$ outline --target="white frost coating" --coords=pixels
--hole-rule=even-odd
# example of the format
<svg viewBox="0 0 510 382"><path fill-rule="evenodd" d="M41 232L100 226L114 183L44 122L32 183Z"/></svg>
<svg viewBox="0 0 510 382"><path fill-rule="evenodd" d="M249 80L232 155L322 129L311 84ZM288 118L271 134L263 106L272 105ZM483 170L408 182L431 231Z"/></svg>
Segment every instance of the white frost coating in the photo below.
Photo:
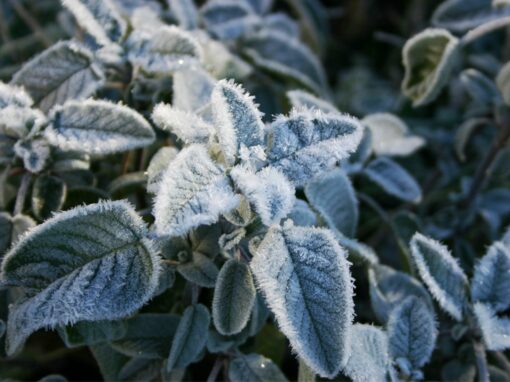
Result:
<svg viewBox="0 0 510 382"><path fill-rule="evenodd" d="M198 24L198 13L195 5L194 4L193 0L167 0L170 8L170 10L177 20L180 27L188 30L195 29Z"/></svg>
<svg viewBox="0 0 510 382"><path fill-rule="evenodd" d="M319 98L312 94L308 92L301 90L291 90L286 93L289 100L294 108L300 108L317 109L327 113L338 113L339 111L335 106L328 102Z"/></svg>
<svg viewBox="0 0 510 382"><path fill-rule="evenodd" d="M217 134L220 143L226 159L228 163L233 164L239 152L241 145L248 147L260 145L264 143L264 125L262 121L262 113L258 110L258 106L254 101L253 97L248 94L241 86L234 83L233 81L221 80L216 84L211 96L211 105L213 113L213 119Z"/></svg>
<svg viewBox="0 0 510 382"><path fill-rule="evenodd" d="M15 144L14 149L15 154L23 160L25 169L33 173L37 173L43 170L51 154L50 147L47 141L43 138L35 138L37 139L20 140Z"/></svg>
<svg viewBox="0 0 510 382"><path fill-rule="evenodd" d="M190 111L198 111L199 109L203 109L210 103L211 95L215 83L215 79L200 67L193 67L189 68L184 68L176 72L173 77L173 100L172 104L175 108ZM212 118L203 118L209 122Z"/></svg>
<svg viewBox="0 0 510 382"><path fill-rule="evenodd" d="M314 226L318 225L317 217L314 211L309 207L308 203L300 199L296 199L294 206L291 212L289 213L288 218L291 219L296 226Z"/></svg>
<svg viewBox="0 0 510 382"><path fill-rule="evenodd" d="M466 276L457 262L452 256L447 247L438 242L419 233L416 233L411 240L410 245L413 259L419 274L434 298L438 301L439 305L457 321L461 321L463 316L463 311L466 301L466 289L468 281Z"/></svg>
<svg viewBox="0 0 510 382"><path fill-rule="evenodd" d="M281 330L289 340L294 350L318 375L328 378L335 377L349 356L350 342L350 332L354 313L353 300L353 285L345 252L338 244L330 230L318 228L294 227L289 220L283 227L272 226L256 250L251 266L258 285L264 294Z"/></svg>
<svg viewBox="0 0 510 382"><path fill-rule="evenodd" d="M22 87L11 85L6 84L0 81L0 109L4 108L8 106L25 107L29 107L33 105L33 101L29 95Z"/></svg>
<svg viewBox="0 0 510 382"><path fill-rule="evenodd" d="M177 109L169 105L161 103L156 105L152 114L152 119L157 126L174 134L186 144L197 143L207 143L214 132L214 127L192 112Z"/></svg>
<svg viewBox="0 0 510 382"><path fill-rule="evenodd" d="M31 132L37 132L46 122L46 118L42 112L36 109L32 109L28 107L21 107L14 105L8 105L0 109L0 135L4 135L18 139L26 136Z"/></svg>
<svg viewBox="0 0 510 382"><path fill-rule="evenodd" d="M409 134L407 125L399 118L394 115L387 113L376 113L368 116L361 120L362 124L370 129L372 134L372 146L374 151L377 155L400 156L407 156L415 152L425 144L425 140L421 137Z"/></svg>
<svg viewBox="0 0 510 382"><path fill-rule="evenodd" d="M199 226L215 223L220 215L233 209L239 204L239 196L234 194L223 169L212 161L205 147L196 144L183 149L172 162L163 176L154 205L155 226L158 233L163 235L176 236L182 235Z"/></svg>
<svg viewBox="0 0 510 382"><path fill-rule="evenodd" d="M7 335L7 352L13 354L31 333L41 328L71 324L83 320L115 320L131 314L151 298L157 285L160 271L160 260L150 241L146 239L147 227L130 204L124 201L114 201L79 207L56 215L42 224L28 231L5 256L2 263L1 281L6 284L21 287L27 294L27 298L10 307Z"/></svg>
<svg viewBox="0 0 510 382"><path fill-rule="evenodd" d="M260 216L263 223L267 226L277 223L289 214L294 205L295 199L295 189L280 171L271 167L267 167L256 173L254 173L242 166L237 166L232 169L230 174L235 184L247 198Z"/></svg>
<svg viewBox="0 0 510 382"><path fill-rule="evenodd" d="M497 317L495 312L488 305L481 303L475 303L473 307L477 320L479 326L482 332L483 339L488 350L497 351L505 350L510 348L510 318L506 317L502 318Z"/></svg>
<svg viewBox="0 0 510 382"><path fill-rule="evenodd" d="M293 109L288 116L280 116L271 124L269 140L270 146L267 153L269 164L281 170L295 186L301 186L314 177L333 166L339 161L348 157L358 146L363 136L363 128L357 119L344 114L334 113L324 113L318 110L303 110Z"/></svg>
<svg viewBox="0 0 510 382"><path fill-rule="evenodd" d="M347 375L355 382L366 382L385 381L387 372L390 365L390 358L388 352L388 341L386 333L379 328L363 324L354 324L351 330L352 340L351 355L343 371Z"/></svg>
<svg viewBox="0 0 510 382"><path fill-rule="evenodd" d="M154 194L159 190L159 185L164 174L170 162L177 156L178 150L174 147L166 147L166 146L159 149L157 153L153 156L146 171L147 175L147 191Z"/></svg>
<svg viewBox="0 0 510 382"><path fill-rule="evenodd" d="M474 274L471 284L471 294L473 302L482 302L489 306L496 312L500 312L504 311L510 307L510 251L503 243L497 242L489 248L488 252L475 267Z"/></svg>
<svg viewBox="0 0 510 382"><path fill-rule="evenodd" d="M70 101L63 105L55 107L50 114L51 124L45 129L45 136L51 144L65 150L74 150L90 154L110 154L150 145L155 140L155 134L149 123L136 111L126 106L105 101L95 100L87 100L85 101Z"/></svg>

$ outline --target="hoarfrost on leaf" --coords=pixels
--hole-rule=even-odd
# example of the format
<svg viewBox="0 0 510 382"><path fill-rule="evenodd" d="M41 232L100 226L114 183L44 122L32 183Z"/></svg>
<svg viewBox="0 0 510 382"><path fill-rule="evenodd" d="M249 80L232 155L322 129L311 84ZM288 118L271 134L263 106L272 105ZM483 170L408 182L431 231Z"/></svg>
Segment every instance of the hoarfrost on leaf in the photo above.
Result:
<svg viewBox="0 0 510 382"><path fill-rule="evenodd" d="M488 350L496 351L505 350L510 348L510 318L506 317L502 318L498 317L495 312L490 306L476 301L473 306L474 312L486 346Z"/></svg>

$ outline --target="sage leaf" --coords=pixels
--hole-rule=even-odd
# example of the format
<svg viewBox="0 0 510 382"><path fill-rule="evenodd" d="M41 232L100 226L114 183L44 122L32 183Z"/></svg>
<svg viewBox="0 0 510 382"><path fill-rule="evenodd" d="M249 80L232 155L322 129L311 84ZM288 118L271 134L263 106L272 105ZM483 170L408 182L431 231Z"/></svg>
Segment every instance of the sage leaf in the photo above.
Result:
<svg viewBox="0 0 510 382"><path fill-rule="evenodd" d="M353 287L345 252L337 243L332 233L326 229L302 227L295 227L287 222L284 227L275 226L271 227L256 251L251 263L251 268L271 310L274 314L281 330L288 338L295 352L319 375L331 378L336 375L347 359L349 352L350 329L353 315Z"/></svg>
<svg viewBox="0 0 510 382"><path fill-rule="evenodd" d="M507 317L501 318L497 316L495 311L488 305L478 302L473 305L474 311L478 325L481 330L484 342L488 350L497 351L505 350L510 348L510 318Z"/></svg>
<svg viewBox="0 0 510 382"><path fill-rule="evenodd" d="M333 105L327 101L321 99L317 97L311 93L301 90L290 90L286 94L291 103L292 107L299 109L305 108L308 109L317 109L322 111L326 113L335 113L339 112L337 108Z"/></svg>
<svg viewBox="0 0 510 382"><path fill-rule="evenodd" d="M142 306L153 294L158 282L160 261L146 238L147 228L130 205L122 201L103 203L81 207L58 214L32 230L7 253L2 262L1 280L4 284L21 287L26 297L10 308L7 335L7 352L13 354L31 333L41 328L69 324L83 320L112 320L127 316Z"/></svg>
<svg viewBox="0 0 510 382"><path fill-rule="evenodd" d="M39 220L44 220L48 218L55 212L61 209L65 201L67 191L67 187L64 181L60 178L48 175L40 175L33 184L31 203L34 214Z"/></svg>
<svg viewBox="0 0 510 382"><path fill-rule="evenodd" d="M193 1L194 0L167 0L170 10L178 22L179 26L185 29L189 30L196 29L198 24L198 13Z"/></svg>
<svg viewBox="0 0 510 382"><path fill-rule="evenodd" d="M215 286L219 271L218 268L210 258L199 252L192 252L192 260L186 263L177 266L177 271L187 280L205 288L212 288Z"/></svg>
<svg viewBox="0 0 510 382"><path fill-rule="evenodd" d="M89 346L112 341L119 339L126 335L127 327L126 323L123 321L81 321L72 325L62 328L59 332L67 347L76 347L85 345Z"/></svg>
<svg viewBox="0 0 510 382"><path fill-rule="evenodd" d="M296 226L314 226L318 225L317 222L317 217L314 211L310 207L307 202L300 199L296 199L294 206L290 213L289 212L288 218L291 219Z"/></svg>
<svg viewBox="0 0 510 382"><path fill-rule="evenodd" d="M157 152L152 158L147 169L147 191L156 194L159 188L159 183L161 182L163 175L169 164L178 154L178 150L173 147L161 147Z"/></svg>
<svg viewBox="0 0 510 382"><path fill-rule="evenodd" d="M229 379L233 382L261 382L265 381L284 382L288 380L275 363L274 363L269 359L261 355L253 353L247 354L249 355L240 354L231 361L229 365L228 374Z"/></svg>

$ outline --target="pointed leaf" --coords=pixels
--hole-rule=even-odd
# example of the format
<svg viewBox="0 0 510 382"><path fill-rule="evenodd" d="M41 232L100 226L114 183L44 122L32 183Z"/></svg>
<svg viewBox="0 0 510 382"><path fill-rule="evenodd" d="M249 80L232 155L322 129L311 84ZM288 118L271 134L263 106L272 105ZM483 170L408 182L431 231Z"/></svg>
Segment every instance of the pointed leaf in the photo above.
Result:
<svg viewBox="0 0 510 382"><path fill-rule="evenodd" d="M285 376L278 367L278 366L269 359L261 355L253 353L247 354L249 355L240 354L233 359L229 364L228 375L229 379L233 382L262 382L266 381L279 382L286 382L287 380Z"/></svg>
<svg viewBox="0 0 510 382"><path fill-rule="evenodd" d="M19 286L26 294L26 298L11 307L8 322L7 346L9 355L18 349L32 332L42 328L68 324L83 320L98 320L117 319L129 315L139 308L153 295L159 276L159 259L152 249L151 244L145 237L148 229L129 204L119 201L91 205L60 213L32 230L5 256L2 265L1 279L6 285Z"/></svg>
<svg viewBox="0 0 510 382"><path fill-rule="evenodd" d="M264 141L264 125L262 122L262 115L254 101L253 97L246 93L242 87L231 81L221 80L216 84L212 94L211 105L213 112L213 119L219 141L228 164L233 164L242 146L249 148L253 146L263 145Z"/></svg>
<svg viewBox="0 0 510 382"><path fill-rule="evenodd" d="M192 252L192 260L186 263L177 266L177 271L187 280L205 288L214 288L219 272L218 268L211 259L199 252Z"/></svg>
<svg viewBox="0 0 510 382"><path fill-rule="evenodd" d="M160 188L155 201L154 210L156 230L161 234L173 236L185 234L190 230L200 225L211 224L216 222L221 214L234 209L239 202L239 198L234 194L223 169L212 161L205 147L198 145L192 145L182 150L172 162L163 176Z"/></svg>
<svg viewBox="0 0 510 382"><path fill-rule="evenodd" d="M87 98L95 92L103 82L103 75L99 68L93 63L92 53L84 47L74 42L67 41L58 43L49 48L25 64L14 76L11 83L15 85L23 86L33 99L35 106L47 112L55 105L63 104L66 100Z"/></svg>
<svg viewBox="0 0 510 382"><path fill-rule="evenodd" d="M111 0L62 0L62 4L74 15L77 21L89 34L93 36L100 45L107 45L113 42L118 42L125 36L127 28L126 23L119 14Z"/></svg>
<svg viewBox="0 0 510 382"><path fill-rule="evenodd" d="M337 243L332 233L326 229L295 227L287 223L284 227L272 226L259 246L251 264L257 282L278 322L280 329L288 338L294 350L319 375L330 378L335 376L348 357L349 341L349 333L353 315L353 287L345 252Z"/></svg>
<svg viewBox="0 0 510 382"><path fill-rule="evenodd" d="M272 144L268 150L268 159L271 165L282 171L295 186L304 185L307 181L333 166L337 161L347 158L357 147L362 137L362 128L357 120L349 116L330 113L326 114L319 111L311 111L305 110L301 111L293 110L288 117L279 117L272 123L270 140Z"/></svg>
<svg viewBox="0 0 510 382"><path fill-rule="evenodd" d="M73 325L67 326L63 328L59 331L63 340L67 347L76 347L85 345L89 346L120 339L121 338L126 335L127 327L126 323L123 321L97 321L93 322L89 321L80 321Z"/></svg>
<svg viewBox="0 0 510 382"><path fill-rule="evenodd" d="M306 202L300 199L296 199L294 206L291 212L289 213L288 218L292 220L296 226L317 226L317 217L315 213L309 206Z"/></svg>
<svg viewBox="0 0 510 382"><path fill-rule="evenodd" d="M423 281L427 286L432 295L438 302L441 307L454 318L459 321L462 319L464 307L466 303L466 294L467 278L463 271L457 262L452 256L447 247L434 240L427 237L417 232L411 240L410 246L413 259L419 274Z"/></svg>
<svg viewBox="0 0 510 382"><path fill-rule="evenodd" d="M175 108L188 111L193 111L204 110L210 102L211 96L214 86L215 80L204 69L192 67L180 70L175 73L173 77L173 100L172 104ZM208 121L210 119L204 118Z"/></svg>
<svg viewBox="0 0 510 382"><path fill-rule="evenodd" d="M339 112L335 106L330 103L319 98L308 92L300 90L293 90L286 93L291 103L292 107L300 109L306 108L307 109L317 109L322 111L326 113L334 113Z"/></svg>
<svg viewBox="0 0 510 382"><path fill-rule="evenodd" d="M406 170L393 160L385 157L379 157L368 164L363 173L372 181L378 185L389 194L407 202L420 203L422 196L421 188L416 181Z"/></svg>
<svg viewBox="0 0 510 382"><path fill-rule="evenodd" d="M409 134L407 125L399 118L394 115L387 113L376 113L365 117L361 122L370 129L372 136L372 146L374 151L377 155L400 156L407 156L413 153L423 146L425 142L423 138Z"/></svg>
<svg viewBox="0 0 510 382"><path fill-rule="evenodd" d="M436 323L433 315L426 303L416 297L412 296L406 298L403 302L392 311L388 322L389 350L391 357L395 360L402 358L408 361L413 371L421 369L429 360L434 348L437 335Z"/></svg>
<svg viewBox="0 0 510 382"><path fill-rule="evenodd" d="M277 223L286 216L291 210L295 201L294 188L280 171L271 167L264 168L258 172L254 173L241 166L237 166L232 169L230 174L235 184L247 198L261 218L263 224L267 226Z"/></svg>
<svg viewBox="0 0 510 382"><path fill-rule="evenodd" d="M212 308L212 312L214 324L218 331L224 335L230 335L239 333L246 325L249 319L255 300L256 292L250 268L246 264L234 259L232 259L225 263L221 270L215 287Z"/></svg>
<svg viewBox="0 0 510 382"><path fill-rule="evenodd" d="M238 38L253 30L260 20L250 5L243 1L229 0L223 0L219 1L209 1L202 7L201 12L202 19L208 31L220 40L230 40Z"/></svg>
<svg viewBox="0 0 510 382"><path fill-rule="evenodd" d="M163 175L169 164L178 154L178 150L174 147L161 147L158 151L152 158L147 169L147 191L151 193L157 193L159 187L159 183L161 182Z"/></svg>
<svg viewBox="0 0 510 382"><path fill-rule="evenodd" d="M177 20L180 27L189 30L196 29L198 24L198 12L194 4L193 0L167 0L170 10L174 16Z"/></svg>
<svg viewBox="0 0 510 382"><path fill-rule="evenodd" d="M385 381L390 361L388 351L388 341L386 333L381 329L369 325L355 324L351 330L352 339L351 354L343 372L355 382Z"/></svg>
<svg viewBox="0 0 510 382"><path fill-rule="evenodd" d="M167 364L167 371L184 368L195 361L197 357L205 347L207 339L210 320L210 314L206 307L200 304L196 304L186 308L180 321L172 344Z"/></svg>
<svg viewBox="0 0 510 382"><path fill-rule="evenodd" d="M52 213L61 209L65 200L67 192L67 187L64 181L60 178L48 175L43 175L38 177L34 183L32 191L32 209L36 217L40 220L44 220L51 217Z"/></svg>
<svg viewBox="0 0 510 382"><path fill-rule="evenodd" d="M501 312L507 310L510 306L510 295L508 292L510 289L510 250L501 243L492 244L487 253L475 267L474 276L471 285L471 294L473 302L480 302L492 307L495 312Z"/></svg>
<svg viewBox="0 0 510 382"><path fill-rule="evenodd" d="M305 187L305 193L309 202L321 215L326 222L328 226L339 231L347 237L354 237L357 229L359 212L358 209L358 202L351 182L343 170L337 168L318 177L313 178Z"/></svg>
<svg viewBox="0 0 510 382"><path fill-rule="evenodd" d="M334 230L335 235L337 240L339 244L349 252L349 258L356 264L373 266L378 264L379 260L374 250L369 246L365 244L354 239L348 237L338 231Z"/></svg>
<svg viewBox="0 0 510 382"><path fill-rule="evenodd" d="M445 30L441 29L427 29L416 35L407 41L403 49L403 61L405 69L405 75L402 85L402 90L405 96L411 99L415 107L421 106L431 102L437 97L449 78L452 68L457 57L459 44L458 39Z"/></svg>
<svg viewBox="0 0 510 382"><path fill-rule="evenodd" d="M54 108L50 116L51 124L45 131L45 135L51 144L67 150L74 150L90 154L110 154L129 150L149 145L155 140L155 134L150 125L140 114L129 107L104 101L94 100L81 101L83 102L70 101L63 105Z"/></svg>
<svg viewBox="0 0 510 382"><path fill-rule="evenodd" d="M503 318L499 318L494 310L488 305L478 302L473 305L475 315L486 346L488 350L497 351L504 350L510 348L510 318L507 317Z"/></svg>

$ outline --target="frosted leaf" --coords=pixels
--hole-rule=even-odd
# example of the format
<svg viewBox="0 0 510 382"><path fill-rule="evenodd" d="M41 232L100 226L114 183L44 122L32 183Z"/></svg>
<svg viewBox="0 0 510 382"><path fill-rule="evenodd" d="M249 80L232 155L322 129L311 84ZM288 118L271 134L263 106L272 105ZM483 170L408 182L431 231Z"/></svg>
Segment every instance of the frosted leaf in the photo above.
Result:
<svg viewBox="0 0 510 382"><path fill-rule="evenodd" d="M278 382L285 382L288 380L275 363L271 360L259 354L252 353L247 355L239 354L229 362L228 376L230 381L235 382L261 382L265 381Z"/></svg>
<svg viewBox="0 0 510 382"><path fill-rule="evenodd" d="M39 54L25 64L13 77L11 84L23 86L26 92L32 97L35 106L46 112L55 105L62 104L67 100L76 99L83 99L92 95L102 85L104 77L100 69L93 62L93 55L88 49L74 42L67 41L56 44Z"/></svg>
<svg viewBox="0 0 510 382"><path fill-rule="evenodd" d="M505 350L510 348L510 318L506 317L502 318L498 317L491 307L485 304L477 302L473 306L474 312L486 346L488 350L497 351Z"/></svg>
<svg viewBox="0 0 510 382"><path fill-rule="evenodd" d="M241 332L247 325L255 301L256 293L255 287L250 269L246 264L232 258L224 264L220 271L214 292L212 307L212 313L214 324L219 333L223 335L232 335Z"/></svg>
<svg viewBox="0 0 510 382"><path fill-rule="evenodd" d="M25 91L23 88L6 84L0 81L0 110L8 106L13 106L23 108L32 106L33 102L31 98Z"/></svg>
<svg viewBox="0 0 510 382"><path fill-rule="evenodd" d="M254 101L253 97L246 93L242 87L231 81L221 80L215 86L212 94L211 105L213 112L213 119L219 141L223 152L226 159L229 164L233 164L238 153L242 146L251 147L264 144L264 125L262 121L262 113L258 110L258 106Z"/></svg>
<svg viewBox="0 0 510 382"><path fill-rule="evenodd" d="M145 303L153 294L159 277L160 261L145 237L148 232L144 223L127 202L115 201L81 207L58 214L32 230L10 250L3 260L1 279L7 285L20 287L27 297L10 308L7 338L8 354L14 353L31 333L42 328L70 324L83 320L115 320L131 314Z"/></svg>
<svg viewBox="0 0 510 382"><path fill-rule="evenodd" d="M258 66L266 70L276 74L293 80L320 94L326 85L326 78L322 67L318 59L310 49L298 40L293 38L289 38L288 34L272 30L262 30L257 33L250 35L245 44L245 52L253 61Z"/></svg>
<svg viewBox="0 0 510 382"><path fill-rule="evenodd" d="M235 184L247 198L259 215L263 223L268 226L277 223L286 216L291 211L295 201L294 188L280 171L271 167L267 167L256 173L251 172L242 166L237 166L232 169L230 174Z"/></svg>
<svg viewBox="0 0 510 382"><path fill-rule="evenodd" d="M9 105L3 108L0 108L0 136L6 136L17 140L25 137L32 133L32 135L39 131L42 126L48 121L42 112L38 110L25 107L20 107L13 105Z"/></svg>
<svg viewBox="0 0 510 382"><path fill-rule="evenodd" d="M274 0L241 0L243 1L251 6L253 10L257 13L262 15L263 14L267 13L269 11L273 4Z"/></svg>
<svg viewBox="0 0 510 382"><path fill-rule="evenodd" d="M317 218L315 213L309 206L306 202L300 199L296 199L294 206L290 213L288 214L288 218L291 219L296 226L314 226L318 225Z"/></svg>
<svg viewBox="0 0 510 382"><path fill-rule="evenodd" d="M126 321L81 321L71 325L60 329L59 332L66 346L71 348L86 345L88 346L111 341L117 340L125 336L127 329Z"/></svg>
<svg viewBox="0 0 510 382"><path fill-rule="evenodd" d="M407 360L412 368L411 372L422 368L429 360L434 349L436 340L438 333L434 316L427 304L417 297L412 296L407 298L393 310L388 321L387 328L389 339L389 349L391 356L394 360L402 358Z"/></svg>
<svg viewBox="0 0 510 382"><path fill-rule="evenodd" d="M500 70L496 78L496 84L506 104L510 104L510 62L507 62Z"/></svg>
<svg viewBox="0 0 510 382"><path fill-rule="evenodd" d="M338 231L334 230L335 235L339 244L349 252L349 256L355 264L374 266L379 262L378 258L374 250L369 246L356 240L357 239L350 238Z"/></svg>
<svg viewBox="0 0 510 382"><path fill-rule="evenodd" d="M506 6L497 7L493 7L490 0L447 0L440 4L434 12L431 20L433 25L439 27L448 29L455 32L462 33L486 23L506 16L510 16L510 7Z"/></svg>
<svg viewBox="0 0 510 382"><path fill-rule="evenodd" d="M317 97L310 93L302 90L290 90L286 94L291 103L292 107L300 109L306 108L307 109L317 109L322 111L326 113L339 113L338 109L330 103Z"/></svg>
<svg viewBox="0 0 510 382"><path fill-rule="evenodd" d="M164 360L159 359L137 358L132 358L122 366L118 374L118 380L123 381L147 381L154 382L162 379L162 368L164 364Z"/></svg>
<svg viewBox="0 0 510 382"><path fill-rule="evenodd" d="M104 381L117 381L119 378L119 373L122 368L129 360L129 358L115 351L110 345L106 343L99 344L90 346L90 350L99 368L100 372L103 377Z"/></svg>
<svg viewBox="0 0 510 382"><path fill-rule="evenodd" d="M33 173L39 173L45 168L50 156L50 148L48 142L43 138L33 138L35 139L21 140L16 143L14 147L14 151L18 157L19 157L23 160L24 168Z"/></svg>
<svg viewBox="0 0 510 382"><path fill-rule="evenodd" d="M170 10L176 19L180 27L189 30L196 29L198 24L198 13L195 5L194 4L193 0L167 0Z"/></svg>
<svg viewBox="0 0 510 382"><path fill-rule="evenodd" d="M411 240L410 244L412 256L416 267L420 276L432 295L443 309L458 321L462 320L464 307L467 301L466 294L467 278L463 271L457 262L452 256L447 247L434 240L427 237L417 232Z"/></svg>
<svg viewBox="0 0 510 382"><path fill-rule="evenodd" d="M377 113L368 116L361 120L362 124L370 129L372 136L372 146L374 151L377 155L400 156L407 156L413 154L425 144L425 140L421 137L410 134L407 126L401 119L394 115L387 113Z"/></svg>
<svg viewBox="0 0 510 382"><path fill-rule="evenodd" d="M239 197L234 194L223 169L212 161L205 147L198 145L191 145L180 152L168 168L163 176L159 190L156 196L154 207L155 225L157 232L164 235L176 236L184 234L197 226L215 223L221 214L225 213L235 208L239 202Z"/></svg>
<svg viewBox="0 0 510 382"><path fill-rule="evenodd" d="M180 320L179 316L172 314L145 313L139 314L125 321L126 331L124 335L111 343L111 347L120 353L132 357L155 359L163 359L167 357Z"/></svg>
<svg viewBox="0 0 510 382"><path fill-rule="evenodd" d="M218 276L219 270L215 263L210 258L203 254L195 251L192 254L190 261L177 266L177 271L187 280L202 287L209 288L214 288Z"/></svg>
<svg viewBox="0 0 510 382"><path fill-rule="evenodd" d="M462 162L466 162L466 147L470 139L473 135L477 129L487 125L492 126L492 121L486 118L470 118L463 122L457 129L455 135L455 150L457 155Z"/></svg>
<svg viewBox="0 0 510 382"><path fill-rule="evenodd" d="M50 115L51 123L45 131L45 135L51 144L65 150L74 150L85 153L99 155L116 153L146 146L152 143L155 138L155 134L149 123L136 111L126 106L105 101L95 100L70 101L53 109Z"/></svg>
<svg viewBox="0 0 510 382"><path fill-rule="evenodd" d="M289 340L295 352L318 374L324 377L331 378L335 376L348 358L350 345L350 331L353 315L353 286L345 251L337 243L332 233L326 229L302 227L295 227L287 223L284 227L272 226L258 247L251 263L252 270L271 310L275 315L279 327Z"/></svg>
<svg viewBox="0 0 510 382"><path fill-rule="evenodd" d="M152 119L157 126L174 134L186 144L197 143L207 143L214 130L213 126L195 114L191 112L174 108L171 106L160 102L154 109L152 115Z"/></svg>
<svg viewBox="0 0 510 382"><path fill-rule="evenodd" d="M389 194L398 198L404 201L415 203L420 203L422 196L422 192L420 187L414 178L402 167L394 161L386 157L380 157L370 162L364 170L364 174L372 181L378 185Z"/></svg>
<svg viewBox="0 0 510 382"><path fill-rule="evenodd" d="M302 186L310 179L335 165L339 160L347 158L357 147L362 137L362 128L357 119L346 115L334 114L325 114L319 111L300 110L293 110L288 117L280 116L271 125L270 139L271 144L267 154L270 165L282 171L295 186Z"/></svg>
<svg viewBox="0 0 510 382"><path fill-rule="evenodd" d="M154 31L166 25L161 19L160 16L162 12L161 9L156 10L148 6L141 6L136 8L131 12L130 21L131 26L134 31L146 30L147 31Z"/></svg>
<svg viewBox="0 0 510 382"><path fill-rule="evenodd" d="M228 40L235 39L252 31L261 20L254 12L251 6L244 1L232 0L220 0L218 1L209 1L201 8L201 17L205 25L206 29L210 31L214 36L221 40Z"/></svg>
<svg viewBox="0 0 510 382"><path fill-rule="evenodd" d="M147 169L147 191L151 193L157 193L161 181L166 169L171 161L175 158L179 151L174 147L161 147L158 151L152 158Z"/></svg>
<svg viewBox="0 0 510 382"><path fill-rule="evenodd" d="M31 203L33 212L36 218L42 221L52 216L52 213L59 211L62 207L65 201L67 192L67 187L65 182L61 178L49 175L42 175L37 177L32 188Z"/></svg>
<svg viewBox="0 0 510 382"><path fill-rule="evenodd" d="M500 95L497 87L493 80L489 78L481 72L472 68L461 71L460 79L470 97L477 103L484 105L488 105L496 103L500 100Z"/></svg>
<svg viewBox="0 0 510 382"><path fill-rule="evenodd" d="M206 346L208 352L213 353L223 353L229 350L234 350L239 346L245 343L249 336L249 331L247 326L241 332L235 335L228 336L220 335L217 331L213 329L209 330L209 333Z"/></svg>
<svg viewBox="0 0 510 382"><path fill-rule="evenodd" d="M145 71L155 74L167 74L184 67L196 65L202 58L202 52L200 46L192 34L175 26L162 26L153 30L135 30L130 36L127 43L129 49L128 58L133 64L141 66Z"/></svg>
<svg viewBox="0 0 510 382"><path fill-rule="evenodd" d="M388 351L388 341L386 333L381 329L369 325L359 324L355 324L351 329L351 354L343 371L348 376L355 382L385 381L390 362Z"/></svg>
<svg viewBox="0 0 510 382"><path fill-rule="evenodd" d="M186 308L177 328L168 359L166 369L169 372L175 369L182 369L193 363L205 347L207 340L210 321L210 316L209 312L205 306L201 304L196 304Z"/></svg>
<svg viewBox="0 0 510 382"><path fill-rule="evenodd" d="M510 289L510 250L501 243L497 242L490 247L487 253L476 266L474 272L474 276L471 283L471 294L473 302L480 302L490 306L496 312L501 312L507 310L510 306L510 295L508 292Z"/></svg>
<svg viewBox="0 0 510 382"><path fill-rule="evenodd" d="M386 323L392 310L405 299L410 296L414 296L427 303L429 308L433 310L433 305L430 296L424 287L418 281L407 274L383 265L379 265L369 269L368 274L369 279L370 297L372 308L379 322Z"/></svg>
<svg viewBox="0 0 510 382"><path fill-rule="evenodd" d="M126 22L120 15L114 5L110 0L62 0L63 6L74 15L78 23L92 36L93 36L100 45L107 45L113 42L118 42L125 36L127 28Z"/></svg>
<svg viewBox="0 0 510 382"><path fill-rule="evenodd" d="M447 83L459 51L459 40L444 29L427 29L412 37L407 41L403 49L403 62L405 69L405 75L402 84L402 93L413 101L413 106L417 107L422 106L431 102L437 97L442 89Z"/></svg>
<svg viewBox="0 0 510 382"><path fill-rule="evenodd" d="M276 12L278 13L273 13L266 16L262 19L263 26L261 27L264 28L274 30L280 33L287 34L289 37L294 38L300 35L300 29L299 24L285 13L281 12Z"/></svg>
<svg viewBox="0 0 510 382"><path fill-rule="evenodd" d="M337 230L348 237L354 237L357 228L359 211L357 198L350 180L342 169L338 168L312 179L305 187L305 194L310 204L318 211L329 227Z"/></svg>
<svg viewBox="0 0 510 382"><path fill-rule="evenodd" d="M173 77L173 100L172 104L175 108L184 110L197 112L198 110L202 110L210 103L211 95L215 81L208 73L201 68L197 67L198 68L187 68L177 71Z"/></svg>

